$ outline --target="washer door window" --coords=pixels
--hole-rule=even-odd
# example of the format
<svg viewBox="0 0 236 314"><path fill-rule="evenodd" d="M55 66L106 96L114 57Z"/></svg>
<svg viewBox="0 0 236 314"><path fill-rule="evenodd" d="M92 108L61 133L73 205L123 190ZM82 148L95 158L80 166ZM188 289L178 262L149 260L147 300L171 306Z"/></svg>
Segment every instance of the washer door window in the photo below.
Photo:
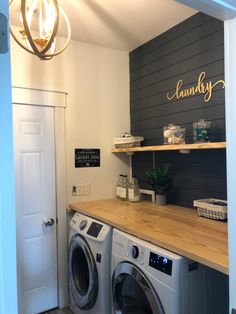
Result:
<svg viewBox="0 0 236 314"><path fill-rule="evenodd" d="M118 314L165 314L164 310L160 300L153 288L150 282L143 272L133 264L126 262L118 264L113 274L112 282L113 298L115 313Z"/></svg>
<svg viewBox="0 0 236 314"><path fill-rule="evenodd" d="M80 309L88 310L93 307L96 301L98 292L98 276L96 264L93 257L91 250L86 240L80 235L77 234L72 237L69 248L69 281L71 294L74 302Z"/></svg>

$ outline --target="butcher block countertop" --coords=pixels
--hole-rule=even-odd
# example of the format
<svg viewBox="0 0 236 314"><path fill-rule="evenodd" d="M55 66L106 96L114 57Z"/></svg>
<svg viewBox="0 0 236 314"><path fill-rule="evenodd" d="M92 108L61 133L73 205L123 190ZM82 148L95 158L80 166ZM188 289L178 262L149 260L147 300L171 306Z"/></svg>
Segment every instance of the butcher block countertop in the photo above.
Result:
<svg viewBox="0 0 236 314"><path fill-rule="evenodd" d="M197 216L196 210L189 208L174 205L160 206L147 201L143 202L133 203L116 199L109 199L69 204L69 208L104 222L121 230L181 255L187 257L210 267L228 275L228 252L227 229L227 223L215 221Z"/></svg>

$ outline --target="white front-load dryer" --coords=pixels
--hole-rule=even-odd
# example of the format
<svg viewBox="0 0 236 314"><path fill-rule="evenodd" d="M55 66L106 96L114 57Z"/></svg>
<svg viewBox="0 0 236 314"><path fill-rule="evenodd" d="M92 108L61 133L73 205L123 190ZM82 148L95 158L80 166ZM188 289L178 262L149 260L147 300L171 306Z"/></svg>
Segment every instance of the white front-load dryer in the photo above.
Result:
<svg viewBox="0 0 236 314"><path fill-rule="evenodd" d="M206 311L204 300L203 285L204 273L199 264L168 251L150 243L113 228L112 255L112 264L111 268L112 280L112 296L113 302L112 309L112 313L119 314L202 314L211 313Z"/></svg>
<svg viewBox="0 0 236 314"><path fill-rule="evenodd" d="M69 286L72 305L72 309L75 314L111 314L111 289L110 268L111 252L112 228L104 223L79 213L76 213L71 220L70 224L69 247Z"/></svg>

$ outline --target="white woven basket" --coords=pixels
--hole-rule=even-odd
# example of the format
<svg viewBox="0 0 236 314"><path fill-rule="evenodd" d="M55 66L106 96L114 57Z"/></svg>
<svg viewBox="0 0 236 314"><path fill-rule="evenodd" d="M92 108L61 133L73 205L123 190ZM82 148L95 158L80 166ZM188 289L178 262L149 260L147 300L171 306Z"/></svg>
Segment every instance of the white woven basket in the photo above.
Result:
<svg viewBox="0 0 236 314"><path fill-rule="evenodd" d="M207 218L211 219L224 221L227 220L227 201L223 200L210 198L211 199L205 199L195 200L194 202L194 206L197 207L197 212L198 216L206 217Z"/></svg>
<svg viewBox="0 0 236 314"><path fill-rule="evenodd" d="M141 145L141 141L145 140L143 139L145 138L141 137L130 136L128 137L114 138L113 141L115 148L124 148L139 147Z"/></svg>

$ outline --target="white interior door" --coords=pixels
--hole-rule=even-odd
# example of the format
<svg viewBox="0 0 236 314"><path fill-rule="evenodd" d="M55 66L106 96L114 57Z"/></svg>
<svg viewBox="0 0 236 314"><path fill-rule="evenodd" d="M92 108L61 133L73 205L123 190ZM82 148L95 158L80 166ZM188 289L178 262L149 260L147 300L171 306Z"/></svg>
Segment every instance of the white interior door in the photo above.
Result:
<svg viewBox="0 0 236 314"><path fill-rule="evenodd" d="M15 178L16 198L17 246L18 297L19 311L20 314L33 314L57 307L58 302L57 293L57 256L56 233L56 212L55 189L55 160L54 137L54 109L50 107L22 105L14 105L13 113L14 131ZM52 225L47 227L47 222Z"/></svg>

